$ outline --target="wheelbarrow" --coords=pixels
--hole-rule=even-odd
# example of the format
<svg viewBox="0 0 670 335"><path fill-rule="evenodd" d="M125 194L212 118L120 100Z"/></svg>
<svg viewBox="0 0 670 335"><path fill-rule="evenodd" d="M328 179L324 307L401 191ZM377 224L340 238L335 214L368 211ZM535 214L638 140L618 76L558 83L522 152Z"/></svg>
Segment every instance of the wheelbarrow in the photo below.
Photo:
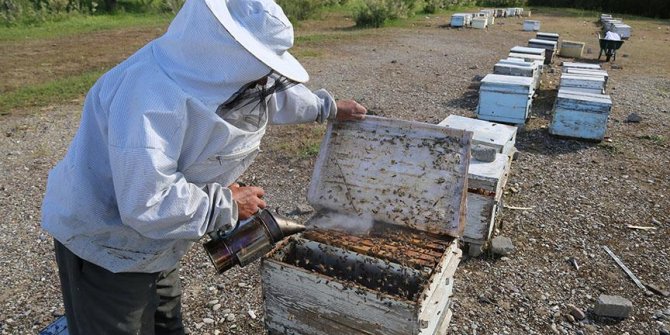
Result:
<svg viewBox="0 0 670 335"><path fill-rule="evenodd" d="M622 45L624 41L622 40L616 41L618 40L609 40L600 38L599 40L600 50L598 59L600 59L604 52L606 57L606 61L609 62L611 58L616 61L616 52Z"/></svg>

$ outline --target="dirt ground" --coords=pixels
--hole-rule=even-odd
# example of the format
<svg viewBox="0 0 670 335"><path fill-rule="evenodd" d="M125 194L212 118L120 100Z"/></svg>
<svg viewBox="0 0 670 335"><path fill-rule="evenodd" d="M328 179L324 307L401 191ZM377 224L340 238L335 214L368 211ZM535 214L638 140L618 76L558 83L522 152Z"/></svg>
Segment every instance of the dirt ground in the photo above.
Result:
<svg viewBox="0 0 670 335"><path fill-rule="evenodd" d="M614 104L608 125L607 140L597 143L552 137L547 131L560 70L560 57L544 75L542 85L534 102L530 121L518 134L519 159L514 160L503 203L532 210L502 210L499 233L511 238L517 250L503 259L490 256L463 260L456 275L451 334L658 334L670 328L670 299L644 293L622 272L600 246L609 246L643 282L670 289L670 171L670 58L670 26L667 21L626 20L633 28L632 38L624 43L615 64L601 64L610 74L608 89ZM350 29L351 20L329 16L319 23L309 21L296 28L299 37L318 32L318 38L301 38L296 53L311 74L310 88L327 87L338 98L357 98L378 116L437 123L452 113L472 117L478 98L478 82L511 47L524 44L535 34L521 31L522 18L500 19L488 30L446 28L447 16L419 16L409 26L363 31ZM48 107L0 117L0 239L4 242L0 252L0 334L34 334L63 313L51 239L40 228L40 207L48 170L63 156L79 122L80 104ZM191 334L263 334L263 305L258 263L217 275L198 244L183 260L181 272L184 288L184 317ZM38 82L41 78L66 74L78 66L95 67L116 63L160 31L154 30L129 34L113 32L88 34L77 39L62 39L1 46L0 66L3 92L24 82ZM305 196L315 156L306 153L319 142L325 126L272 127L265 139L263 152L242 179L265 188L269 205L302 221L310 217ZM598 52L595 17L560 16L560 11L533 11L533 18L542 21L542 30L560 33L562 39L587 42L586 62L594 62ZM598 319L590 312L600 294L620 295L633 301L633 315L622 321ZM570 304L587 313L581 322L570 317ZM642 117L641 123L625 122L631 112ZM629 229L628 225L653 227L649 230ZM33 67L47 61L55 67Z"/></svg>

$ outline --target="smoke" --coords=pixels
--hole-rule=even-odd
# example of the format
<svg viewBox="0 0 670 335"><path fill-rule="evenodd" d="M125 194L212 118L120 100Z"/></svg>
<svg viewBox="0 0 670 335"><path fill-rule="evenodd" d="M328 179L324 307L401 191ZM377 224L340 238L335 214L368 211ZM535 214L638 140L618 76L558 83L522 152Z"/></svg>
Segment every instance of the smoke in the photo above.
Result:
<svg viewBox="0 0 670 335"><path fill-rule="evenodd" d="M373 227L374 220L371 216L366 214L356 215L349 215L333 212L327 212L319 215L310 220L308 229L324 229L341 231L353 234L368 234Z"/></svg>

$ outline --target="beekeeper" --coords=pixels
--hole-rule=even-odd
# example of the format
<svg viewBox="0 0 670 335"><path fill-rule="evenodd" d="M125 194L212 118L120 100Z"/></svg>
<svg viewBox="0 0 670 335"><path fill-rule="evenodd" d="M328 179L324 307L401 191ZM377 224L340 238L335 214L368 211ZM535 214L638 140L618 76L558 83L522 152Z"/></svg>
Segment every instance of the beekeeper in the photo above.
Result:
<svg viewBox="0 0 670 335"><path fill-rule="evenodd" d="M43 207L42 227L55 238L55 249L70 334L183 334L178 263L194 241L215 230L231 231L238 220L247 218L264 206L262 187L239 187L235 182L254 160L267 125L325 121L329 119L350 120L363 119L367 109L352 100L336 101L325 89L312 92L302 84L308 80L308 73L288 51L293 43L293 28L281 8L271 0L187 0L164 35L151 42L100 78L87 95L79 129L64 159L50 172Z"/></svg>

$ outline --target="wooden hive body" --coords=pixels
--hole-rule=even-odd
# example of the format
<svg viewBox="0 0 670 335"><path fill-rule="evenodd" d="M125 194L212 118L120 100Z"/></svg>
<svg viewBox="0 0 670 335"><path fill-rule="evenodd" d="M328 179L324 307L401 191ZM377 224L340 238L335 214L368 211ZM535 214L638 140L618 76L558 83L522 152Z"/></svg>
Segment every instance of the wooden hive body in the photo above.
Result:
<svg viewBox="0 0 670 335"><path fill-rule="evenodd" d="M610 97L606 95L585 93L564 88L560 88L554 108L552 120L549 129L550 133L555 135L593 140L602 140L605 135L607 127L607 122L612 104Z"/></svg>
<svg viewBox="0 0 670 335"><path fill-rule="evenodd" d="M561 36L557 33L540 32L536 33L536 39L541 39L558 42L560 37Z"/></svg>
<svg viewBox="0 0 670 335"><path fill-rule="evenodd" d="M472 159L468 172L468 193L467 204L468 212L465 229L463 236L463 241L477 245L472 249L478 249L490 239L493 231L496 216L500 209L500 204L504 187L510 171L511 157L516 149L514 147L517 129L516 127L458 116L452 114L438 124L447 127L473 131L473 144L483 145L494 148L499 152L493 162L482 162Z"/></svg>
<svg viewBox="0 0 670 335"><path fill-rule="evenodd" d="M516 124L523 124L525 123L530 111L534 89L534 82L533 78L490 74L483 78L480 90L479 104L477 110L477 117L484 120Z"/></svg>
<svg viewBox="0 0 670 335"><path fill-rule="evenodd" d="M565 73L561 75L560 82L560 88L579 88L585 90L591 91L595 94L602 94L605 89L605 77L570 73Z"/></svg>
<svg viewBox="0 0 670 335"><path fill-rule="evenodd" d="M278 245L260 264L266 312L266 326L270 334L336 335L341 334L445 334L451 312L449 308L454 273L461 256L455 236L462 234L466 215L467 171L470 159L469 149L472 133L423 123L368 117L364 122L330 122L321 147L308 193L308 200L317 212L307 223L311 230ZM333 229L347 221L359 227L368 221L374 228L367 234L348 233Z"/></svg>

